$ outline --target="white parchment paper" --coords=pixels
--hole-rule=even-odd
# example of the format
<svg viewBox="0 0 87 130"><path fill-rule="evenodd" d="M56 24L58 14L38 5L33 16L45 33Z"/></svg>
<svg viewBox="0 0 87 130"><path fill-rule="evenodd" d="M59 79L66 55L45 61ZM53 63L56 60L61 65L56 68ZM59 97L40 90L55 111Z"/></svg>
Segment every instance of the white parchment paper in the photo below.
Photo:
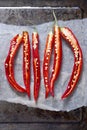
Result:
<svg viewBox="0 0 87 130"><path fill-rule="evenodd" d="M33 86L34 84L32 66L32 56L31 59L31 98L30 100L26 94L19 93L13 89L12 88L9 84L7 80L5 75L4 62L8 53L10 45L10 40L18 33L22 34L22 31L28 31L30 36L30 42L32 42L31 36L33 31L32 27L28 26L20 26L8 25L0 23L0 100L14 103L19 103L25 105L26 105L29 107L33 107L50 110L55 111L61 111L59 110L65 111L69 111L78 108L82 106L87 106L87 19L83 19L81 20L77 20L65 21L60 21L57 23L61 26L67 26L72 29L72 30L76 36L79 42L83 52L83 68L81 76L79 81L75 90L67 99L63 100L61 100L61 97L67 86L72 70L73 65L74 63L74 59L73 54L70 48L67 43L63 40L62 42L63 50L63 57L61 71L59 77L55 83L55 96L54 98L50 96L46 99L45 98L45 90L43 80L42 64L43 60L44 51L46 39L47 35L51 29L53 24L53 22L46 23L39 25L36 26L39 34L40 40L40 46L39 53L40 51L41 70L41 85L40 92L37 104L35 103L33 95ZM20 85L24 87L23 81L22 62L23 57L22 54L23 53L22 46L21 46L18 52L15 62L15 77L17 81ZM52 67L51 65L50 69L50 71Z"/></svg>

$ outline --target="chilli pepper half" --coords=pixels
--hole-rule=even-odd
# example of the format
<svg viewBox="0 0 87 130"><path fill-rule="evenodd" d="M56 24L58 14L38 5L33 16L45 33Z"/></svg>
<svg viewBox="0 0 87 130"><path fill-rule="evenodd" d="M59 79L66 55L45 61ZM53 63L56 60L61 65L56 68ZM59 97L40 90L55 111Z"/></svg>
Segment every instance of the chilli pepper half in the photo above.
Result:
<svg viewBox="0 0 87 130"><path fill-rule="evenodd" d="M55 19L54 32L54 61L53 66L52 73L50 81L50 92L53 97L54 95L54 84L59 75L60 70L61 66L62 56L62 45L61 38L60 29L58 25L57 26L57 21L54 11L53 14Z"/></svg>
<svg viewBox="0 0 87 130"><path fill-rule="evenodd" d="M30 97L30 45L29 36L28 32L24 31L23 34L23 76L24 82L28 96Z"/></svg>
<svg viewBox="0 0 87 130"><path fill-rule="evenodd" d="M34 79L34 97L35 101L37 101L39 93L40 87L41 74L40 73L40 63L39 50L39 36L37 32L35 30L32 34L32 46L33 60L33 65Z"/></svg>
<svg viewBox="0 0 87 130"><path fill-rule="evenodd" d="M22 40L22 36L21 35L17 35L11 40L9 52L7 57L5 61L5 70L7 79L12 87L14 88L19 92L26 92L26 89L23 88L19 85L18 84L15 79L14 74L14 59L17 51L20 45Z"/></svg>
<svg viewBox="0 0 87 130"><path fill-rule="evenodd" d="M68 42L71 47L74 54L74 64L72 74L67 87L64 93L61 98L63 99L67 97L68 97L68 94L69 96L74 89L75 89L78 79L79 79L82 68L82 62L83 64L82 57L82 51L79 44L77 39L73 33L69 28L65 27L63 28L61 28L61 34L66 41Z"/></svg>
<svg viewBox="0 0 87 130"><path fill-rule="evenodd" d="M52 30L48 35L46 41L46 45L44 55L43 68L43 73L45 88L45 97L47 98L49 93L50 93L49 79L49 69L50 61L52 50L54 40L54 36Z"/></svg>

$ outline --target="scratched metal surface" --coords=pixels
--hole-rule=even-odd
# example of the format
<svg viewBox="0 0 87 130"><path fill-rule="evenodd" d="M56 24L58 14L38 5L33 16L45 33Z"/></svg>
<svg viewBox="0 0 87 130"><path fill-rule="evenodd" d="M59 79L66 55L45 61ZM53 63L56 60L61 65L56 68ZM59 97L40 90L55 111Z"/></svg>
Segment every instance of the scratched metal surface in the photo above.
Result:
<svg viewBox="0 0 87 130"><path fill-rule="evenodd" d="M81 122L83 117L81 108L70 112L69 113L65 112L52 112L44 110L29 108L25 106L18 104L12 104L5 102L0 102L0 129L5 130L23 130L28 129L32 130L36 129L40 130L40 129L44 130L44 128L49 130L52 129L57 130L55 129L67 130L68 128L71 130L76 129L80 129L80 126L79 126ZM0 12L0 22L6 23L8 24L25 25L29 25L28 19L29 21L30 19L33 23L38 24L46 22L51 21L53 20L52 11L52 9L37 9L33 11L32 9L1 9ZM72 9L74 8L66 8L58 9L59 8L55 9L56 14L60 20L74 19L81 18L82 18L82 12L80 8ZM38 15L39 13L39 17ZM76 124L76 128L75 126Z"/></svg>
<svg viewBox="0 0 87 130"><path fill-rule="evenodd" d="M52 11L55 10L56 15L59 21L60 20L64 20L77 19L81 19L82 17L82 13L80 8L78 7L50 7L52 8L48 7L29 7L25 8L27 7L21 8L22 7L16 8L18 7L10 8L4 8L6 7L0 9L0 22L9 24L22 25L30 25L30 21L31 22L34 24L40 24L46 22L52 21L54 20Z"/></svg>

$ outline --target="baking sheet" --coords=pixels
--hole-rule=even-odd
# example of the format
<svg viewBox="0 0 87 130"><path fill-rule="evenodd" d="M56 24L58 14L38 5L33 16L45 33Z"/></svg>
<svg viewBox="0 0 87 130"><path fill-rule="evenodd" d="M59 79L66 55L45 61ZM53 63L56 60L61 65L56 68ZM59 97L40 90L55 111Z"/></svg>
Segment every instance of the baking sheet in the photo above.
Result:
<svg viewBox="0 0 87 130"><path fill-rule="evenodd" d="M41 85L39 97L37 104L35 102L33 96L33 85L34 81L33 81L32 62L32 57L31 60L31 99L29 99L27 95L16 92L15 90L11 88L6 78L5 74L4 65L4 61L8 53L8 52L10 45L10 40L18 33L22 33L24 30L29 32L30 38L30 42L32 41L31 37L33 30L32 26L20 26L8 25L0 23L0 41L1 45L0 50L0 76L0 100L5 101L16 103L20 103L21 104L26 105L29 107L35 107L39 108L44 109L55 111L61 111L59 110L65 111L69 111L78 108L82 106L86 106L87 105L86 96L87 91L86 86L87 77L86 76L87 71L86 66L87 61L86 56L86 50L87 28L86 30L87 23L87 19L81 19L83 20L78 20L62 21L58 21L58 24L61 26L66 26L70 27L75 34L78 39L83 52L83 69L80 80L79 81L75 90L70 97L64 100L60 100L62 99L60 98L65 90L69 80L72 70L74 60L73 58L73 54L67 43L64 41L62 41L63 49L63 58L61 71L59 77L56 82L55 85L55 96L53 99L50 95L48 99L45 99L45 90L43 80L42 67L44 51L46 39L47 35L51 29L53 24L53 22L45 23L40 25L36 25L38 32L40 36L40 51L41 71ZM20 85L24 86L23 81L22 62L22 45L15 60L15 77L17 81Z"/></svg>

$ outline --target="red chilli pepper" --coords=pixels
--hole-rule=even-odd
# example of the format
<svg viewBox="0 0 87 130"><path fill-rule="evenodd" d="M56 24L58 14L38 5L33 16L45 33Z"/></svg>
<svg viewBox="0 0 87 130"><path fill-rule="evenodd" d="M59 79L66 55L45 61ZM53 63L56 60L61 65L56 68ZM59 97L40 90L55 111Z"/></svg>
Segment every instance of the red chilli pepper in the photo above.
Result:
<svg viewBox="0 0 87 130"><path fill-rule="evenodd" d="M23 73L24 85L25 83L27 93L30 98L30 44L28 32L24 31L26 32L23 32Z"/></svg>
<svg viewBox="0 0 87 130"><path fill-rule="evenodd" d="M45 96L47 99L49 92L50 94L49 80L49 67L50 61L52 50L53 43L54 39L54 34L53 36L52 30L48 35L47 37L45 50L44 55L43 68L43 73L44 79L45 89L46 93L45 91Z"/></svg>
<svg viewBox="0 0 87 130"><path fill-rule="evenodd" d="M19 85L17 83L14 76L14 60L15 56L20 44L21 44L22 38L22 36L20 35L16 35L12 40L10 44L10 47L8 55L5 61L5 68L6 76L11 86L17 90L17 91L22 92L26 92L26 90Z"/></svg>
<svg viewBox="0 0 87 130"><path fill-rule="evenodd" d="M33 65L34 79L34 97L35 101L37 101L39 93L40 87L41 74L40 73L40 63L39 50L39 36L37 32L33 32L32 35L32 45L33 59Z"/></svg>
<svg viewBox="0 0 87 130"><path fill-rule="evenodd" d="M69 96L71 93L75 88L77 83L80 76L80 75L82 68L82 62L83 64L82 57L82 51L79 44L77 39L73 33L69 28L65 27L63 28L61 28L61 33L64 39L68 42L71 47L74 54L74 64L72 74L70 80L66 89L64 93L61 98L63 99Z"/></svg>
<svg viewBox="0 0 87 130"><path fill-rule="evenodd" d="M53 97L54 95L54 84L59 75L60 70L61 66L62 56L62 45L61 40L60 29L56 23L54 26L54 61L52 73L50 81L50 92Z"/></svg>

